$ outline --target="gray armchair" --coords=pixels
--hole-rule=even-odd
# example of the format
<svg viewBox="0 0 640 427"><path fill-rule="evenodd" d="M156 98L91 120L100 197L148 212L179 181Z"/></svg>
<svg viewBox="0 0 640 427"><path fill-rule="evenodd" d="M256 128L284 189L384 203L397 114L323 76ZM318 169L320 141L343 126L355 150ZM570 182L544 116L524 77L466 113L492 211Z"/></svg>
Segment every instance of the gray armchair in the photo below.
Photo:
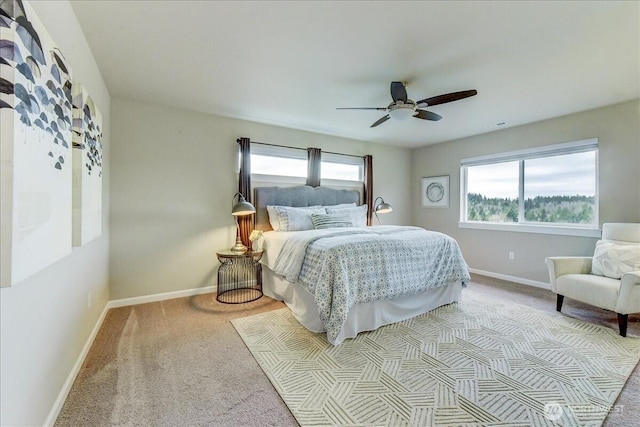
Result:
<svg viewBox="0 0 640 427"><path fill-rule="evenodd" d="M619 335L626 336L629 313L640 313L640 223L603 223L602 238L597 244L593 257L550 257L546 259L553 292L557 294L557 311L561 311L563 301L565 296L578 301L618 313Z"/></svg>

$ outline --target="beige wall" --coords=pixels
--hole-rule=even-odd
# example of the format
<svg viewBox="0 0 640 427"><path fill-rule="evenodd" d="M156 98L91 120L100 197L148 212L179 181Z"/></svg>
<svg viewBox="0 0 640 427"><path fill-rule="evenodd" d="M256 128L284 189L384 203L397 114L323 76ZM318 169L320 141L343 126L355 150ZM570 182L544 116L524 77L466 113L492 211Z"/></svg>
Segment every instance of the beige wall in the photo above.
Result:
<svg viewBox="0 0 640 427"><path fill-rule="evenodd" d="M374 161L374 194L383 196L396 210L383 216L385 224L406 224L410 222L409 178L410 150L271 126L123 99L112 99L112 170L110 274L112 300L206 287L216 284L217 262L214 251L231 247L235 240L235 224L230 214L232 197L237 190L237 138L243 136L262 142L300 147L319 147L323 150L358 155L372 154Z"/></svg>
<svg viewBox="0 0 640 427"><path fill-rule="evenodd" d="M68 2L31 2L37 14L71 65L74 80L84 84L102 114L104 134L103 205L103 223L102 236L82 247L74 248L70 255L14 286L0 289L0 426L41 425L56 413L50 413L75 363L109 299L108 278L109 216L109 169L110 97L81 29ZM88 293L92 293L92 307L87 309Z"/></svg>
<svg viewBox="0 0 640 427"><path fill-rule="evenodd" d="M470 267L494 273L545 283L549 281L544 260L546 256L563 255L587 255L593 252L596 239L590 238L508 232L458 228L460 201L460 158L469 157L597 137L600 144L599 158L600 190L600 223L611 222L640 222L640 100L629 102L458 140L448 142L415 150L412 155L412 195L417 202L412 205L413 224L446 233L457 239ZM449 175L451 192L450 209L424 209L419 201L421 176ZM515 251L516 259L512 261L508 260L508 251Z"/></svg>

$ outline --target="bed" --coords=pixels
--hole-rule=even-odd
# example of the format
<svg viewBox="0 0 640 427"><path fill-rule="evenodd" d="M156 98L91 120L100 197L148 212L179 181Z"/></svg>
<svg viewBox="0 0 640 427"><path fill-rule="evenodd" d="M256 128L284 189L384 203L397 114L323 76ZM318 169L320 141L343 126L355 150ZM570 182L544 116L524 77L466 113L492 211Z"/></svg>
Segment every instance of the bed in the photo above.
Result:
<svg viewBox="0 0 640 427"><path fill-rule="evenodd" d="M359 216L348 216L364 208L358 206L360 195L358 191L340 190L323 187L298 186L294 187L259 187L254 190L256 213L256 229L263 231L263 291L265 295L285 302L297 320L306 328L315 332L326 332L328 342L337 345L361 332L374 330L382 326L404 320L459 300L462 290L470 279L468 269L456 241L450 236L416 227L394 226L366 227L364 223L357 223ZM304 225L301 230L291 231L284 227L274 231L269 216L269 210L274 215L273 206L286 212L295 211L297 216L303 209L313 212L313 220L343 221L348 217L353 219L348 226L332 227L332 223L318 229Z"/></svg>

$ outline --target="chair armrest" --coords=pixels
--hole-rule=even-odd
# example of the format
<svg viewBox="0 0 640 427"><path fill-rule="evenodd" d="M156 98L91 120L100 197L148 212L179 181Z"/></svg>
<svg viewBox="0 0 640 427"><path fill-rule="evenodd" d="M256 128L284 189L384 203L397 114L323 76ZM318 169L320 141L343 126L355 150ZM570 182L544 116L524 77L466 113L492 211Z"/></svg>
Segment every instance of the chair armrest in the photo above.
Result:
<svg viewBox="0 0 640 427"><path fill-rule="evenodd" d="M590 274L592 266L592 257L587 257L585 256L581 257L575 256L577 257L550 257L546 258L547 265L550 269L550 274L553 266L554 278L567 274Z"/></svg>
<svg viewBox="0 0 640 427"><path fill-rule="evenodd" d="M620 288L616 305L616 312L621 314L638 313L640 312L640 271L634 271L622 275Z"/></svg>
<svg viewBox="0 0 640 427"><path fill-rule="evenodd" d="M566 274L590 274L592 263L592 257L580 256L576 256L574 257L548 257L545 259L549 273L552 291L557 293L556 290L556 278Z"/></svg>

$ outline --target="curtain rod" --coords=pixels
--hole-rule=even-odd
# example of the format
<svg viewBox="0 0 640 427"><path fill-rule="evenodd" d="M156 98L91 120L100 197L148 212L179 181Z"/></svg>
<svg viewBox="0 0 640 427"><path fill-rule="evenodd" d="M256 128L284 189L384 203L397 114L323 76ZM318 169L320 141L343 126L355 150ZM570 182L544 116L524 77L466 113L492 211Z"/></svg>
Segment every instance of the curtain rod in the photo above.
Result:
<svg viewBox="0 0 640 427"><path fill-rule="evenodd" d="M307 151L307 149L305 148L295 147L275 144L259 142L250 140L250 143L253 144L263 145L270 146L286 148ZM322 153L330 154L360 158L364 158L364 156L353 155L349 154L339 153L327 151L322 151ZM240 139L236 140L239 144L240 140Z"/></svg>

